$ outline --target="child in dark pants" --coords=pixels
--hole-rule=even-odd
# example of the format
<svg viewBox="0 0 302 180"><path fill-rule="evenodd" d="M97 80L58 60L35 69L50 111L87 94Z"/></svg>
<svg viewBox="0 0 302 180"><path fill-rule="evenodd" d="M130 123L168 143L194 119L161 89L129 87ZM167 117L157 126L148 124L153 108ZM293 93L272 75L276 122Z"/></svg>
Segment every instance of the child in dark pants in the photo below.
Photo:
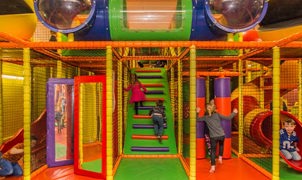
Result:
<svg viewBox="0 0 302 180"><path fill-rule="evenodd" d="M224 144L225 134L220 121L223 119L227 120L231 120L238 112L238 110L234 109L232 113L228 116L225 116L221 114L215 112L214 106L212 104L208 104L207 103L205 116L198 118L197 121L205 121L209 129L211 148L211 164L210 173L214 173L215 172L216 162L215 160L216 156L216 146L218 142L219 144L219 163L222 163L222 159ZM198 112L201 109L197 109Z"/></svg>
<svg viewBox="0 0 302 180"><path fill-rule="evenodd" d="M205 132L204 130L205 134L205 139L208 150L208 155L211 155L211 145L209 133L209 127L208 129L207 124L205 124ZM212 108L213 112L212 113L216 112L216 107L214 99L211 99L209 103L211 106L212 104Z"/></svg>
<svg viewBox="0 0 302 180"><path fill-rule="evenodd" d="M207 144L208 155L211 155L211 145L210 141L209 130L206 124L205 125L204 130L205 138L206 146Z"/></svg>
<svg viewBox="0 0 302 180"><path fill-rule="evenodd" d="M151 109L149 113L149 114L152 118L153 121L155 134L159 140L160 144L162 142L162 138L164 127L164 123L166 119L165 110L164 112L163 102L162 100L158 100L156 103L156 106Z"/></svg>

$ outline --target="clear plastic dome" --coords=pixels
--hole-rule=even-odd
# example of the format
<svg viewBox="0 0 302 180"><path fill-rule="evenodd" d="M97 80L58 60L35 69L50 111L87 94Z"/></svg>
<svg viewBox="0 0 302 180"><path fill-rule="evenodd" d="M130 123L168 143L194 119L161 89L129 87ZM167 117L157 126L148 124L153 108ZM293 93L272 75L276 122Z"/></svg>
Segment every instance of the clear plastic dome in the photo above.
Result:
<svg viewBox="0 0 302 180"><path fill-rule="evenodd" d="M85 22L86 22L90 15L94 4L95 4L93 0L37 0L35 3L36 11L39 18L45 23L49 26L55 29L60 30L64 30L73 29L78 27Z"/></svg>
<svg viewBox="0 0 302 180"><path fill-rule="evenodd" d="M258 21L262 14L265 2L265 0L208 0L207 3L208 7L210 11L208 14L212 20L217 21L213 23L217 23L224 27L234 29L243 29L253 25Z"/></svg>

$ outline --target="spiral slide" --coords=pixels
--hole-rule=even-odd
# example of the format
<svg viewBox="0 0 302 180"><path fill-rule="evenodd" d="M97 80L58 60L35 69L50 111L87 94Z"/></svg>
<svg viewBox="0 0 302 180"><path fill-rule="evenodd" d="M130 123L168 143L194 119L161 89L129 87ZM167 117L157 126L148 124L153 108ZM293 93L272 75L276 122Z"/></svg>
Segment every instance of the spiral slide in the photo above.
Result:
<svg viewBox="0 0 302 180"><path fill-rule="evenodd" d="M264 109L260 108L257 101L254 97L250 96L243 96L243 104L245 104L244 110L243 110L245 122L244 120L244 134L251 138L258 144L267 148L271 148L272 144L272 112L268 109ZM302 139L302 125L300 121L293 115L285 111L280 111L280 128L281 130L283 120L288 118L292 118L296 122L296 126L295 130L299 139ZM302 172L302 160L299 161L287 160L280 151L280 156L286 161L289 166L298 171ZM238 99L234 99L232 102L232 107L238 107ZM302 149L302 143L299 143L297 148ZM302 156L301 150L300 155Z"/></svg>
<svg viewBox="0 0 302 180"><path fill-rule="evenodd" d="M272 131L270 124L272 124L272 111L266 110L259 111L259 109L258 108L259 113L254 117L252 123L250 118L246 118L247 123L248 125L250 121L251 122L250 127L250 136L259 144L265 145L267 147L271 147L272 141L271 133ZM289 113L285 111L281 111L280 118L280 128L281 130L282 121L288 118L294 119L296 123L296 127L295 130L300 140L302 139L302 124L296 117ZM290 160L286 159L282 153L280 151L280 155L286 162L286 163L294 169L298 171L302 172L302 160L298 161ZM302 148L302 144L298 142L298 148L300 149ZM302 156L301 150L299 153Z"/></svg>
<svg viewBox="0 0 302 180"><path fill-rule="evenodd" d="M245 107L243 111L244 117L244 134L249 137L253 139L256 143L267 148L271 148L272 144L272 112L268 109L262 109L258 106L257 102L254 97L250 96L243 96L243 104L245 104ZM302 139L302 123L293 115L285 111L280 111L280 129L281 129L283 121L288 118L295 120L296 124L295 130L299 139ZM280 156L284 159L289 166L298 171L302 172L302 160L299 161L287 160L280 151ZM238 107L237 98L231 102L233 107ZM297 148L302 149L302 143L299 143ZM300 151L300 155L302 156L302 152Z"/></svg>
<svg viewBox="0 0 302 180"><path fill-rule="evenodd" d="M147 100L143 102L143 106L139 106L139 114L137 115L134 114L134 104L129 104L128 108L127 125L125 138L124 153L130 155L138 155L173 154L177 154L174 131L174 126L172 118L172 115L169 92L169 86L168 84L166 70L162 68L159 69L134 69L132 73L136 73L138 77L141 82L147 89L146 96ZM164 134L162 137L162 143L159 143L157 138L154 134L153 124L151 118L148 114L152 107L155 106L155 102L159 99L163 99L164 101L165 112L167 117L167 124L165 125Z"/></svg>
<svg viewBox="0 0 302 180"><path fill-rule="evenodd" d="M258 144L267 148L271 148L272 144L272 125L272 111L269 109L261 109L258 100L260 98L259 89L260 85L259 78L257 78L250 83L246 83L243 87L243 102L244 106L243 111L245 121L244 122L244 134L253 139ZM280 96L282 96L294 89L297 88L298 74L298 69L296 65L296 61L284 61L280 67ZM281 128L283 120L287 118L291 118L295 120L297 125L295 129L298 135L299 139L302 139L302 125L300 121L293 115L285 111L280 111L280 128ZM265 80L264 86L267 87L264 91L264 100L265 106L269 104L272 100L272 78L270 74L268 74ZM284 159L294 169L302 172L302 161L291 161ZM232 107L238 108L238 90L234 90L232 93ZM234 118L233 128L238 129L237 125L238 117ZM301 142L298 146L301 150L302 147ZM284 158L282 154L279 155ZM300 154L302 155L301 151Z"/></svg>

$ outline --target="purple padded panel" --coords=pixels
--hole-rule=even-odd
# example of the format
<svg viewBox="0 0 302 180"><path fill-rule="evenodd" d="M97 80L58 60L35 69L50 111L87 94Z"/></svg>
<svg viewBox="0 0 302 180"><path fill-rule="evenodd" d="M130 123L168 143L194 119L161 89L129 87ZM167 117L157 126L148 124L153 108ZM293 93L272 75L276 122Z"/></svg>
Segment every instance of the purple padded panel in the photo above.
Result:
<svg viewBox="0 0 302 180"><path fill-rule="evenodd" d="M205 97L205 79L203 78L197 78L196 82L197 90L196 88L197 94L197 98L200 98Z"/></svg>
<svg viewBox="0 0 302 180"><path fill-rule="evenodd" d="M140 151L155 152L168 152L169 150L169 148L167 147L146 147L134 146L130 148L132 149L130 150L135 151Z"/></svg>
<svg viewBox="0 0 302 180"><path fill-rule="evenodd" d="M56 160L55 151L55 124L54 99L55 85L57 84L61 84L72 85L73 87L74 81L73 79L68 79L50 78L47 83L47 165L50 167L61 166L66 165L73 164L73 159L58 161L54 161ZM73 100L73 92L71 96ZM73 142L70 143L73 144Z"/></svg>
<svg viewBox="0 0 302 180"><path fill-rule="evenodd" d="M205 128L205 122L203 121L197 121L196 124L196 138L204 138L205 136L204 130Z"/></svg>
<svg viewBox="0 0 302 180"><path fill-rule="evenodd" d="M148 90L144 93L147 94L164 94L164 91L162 90Z"/></svg>
<svg viewBox="0 0 302 180"><path fill-rule="evenodd" d="M214 82L214 93L215 97L230 97L231 93L230 77L229 79L229 77L226 77L222 78L216 78Z"/></svg>

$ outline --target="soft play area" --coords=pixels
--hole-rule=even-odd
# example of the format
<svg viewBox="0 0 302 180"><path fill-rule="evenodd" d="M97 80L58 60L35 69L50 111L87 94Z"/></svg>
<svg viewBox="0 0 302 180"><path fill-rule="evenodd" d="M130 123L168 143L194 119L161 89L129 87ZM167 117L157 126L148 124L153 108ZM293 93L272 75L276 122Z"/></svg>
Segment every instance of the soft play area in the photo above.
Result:
<svg viewBox="0 0 302 180"><path fill-rule="evenodd" d="M302 21L301 0L282 1L276 0L78 0L0 0L0 150L3 155L20 142L24 144L24 157L18 162L23 168L23 176L5 176L9 180L38 180L43 179L92 180L96 179L119 180L214 180L224 179L300 180L302 176L302 160L288 160L280 151L280 130L286 120L293 119L296 125L295 129L296 135L300 140L297 144L298 154L302 156ZM213 98L217 113L228 116L235 107L239 113L231 120L221 119L221 125L225 133L223 159L223 163L217 165L215 173L209 173L210 163L205 126L205 122L195 120L205 114L206 106ZM149 113L159 100L163 105L166 119L160 141L154 131L155 126ZM134 82L135 77L140 82L146 98L136 106L130 100L135 94L129 88ZM31 135L37 136L37 145L31 148Z"/></svg>

